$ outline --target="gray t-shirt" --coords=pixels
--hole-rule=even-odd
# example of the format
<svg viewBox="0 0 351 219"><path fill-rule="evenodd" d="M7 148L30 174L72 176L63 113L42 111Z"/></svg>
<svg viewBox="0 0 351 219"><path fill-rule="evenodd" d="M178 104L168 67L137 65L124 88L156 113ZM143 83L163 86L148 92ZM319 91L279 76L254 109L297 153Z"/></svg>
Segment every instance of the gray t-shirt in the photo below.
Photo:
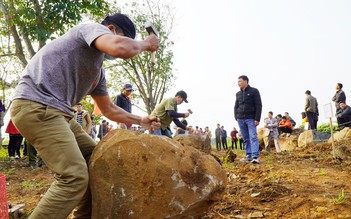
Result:
<svg viewBox="0 0 351 219"><path fill-rule="evenodd" d="M102 66L105 54L93 47L92 43L98 37L105 34L113 34L108 28L100 24L82 24L71 29L67 33L51 42L42 48L31 60L24 70L23 76L18 85L13 99L26 99L41 103L58 109L71 115L75 112L72 107L78 103L85 96L90 94L99 95L108 95L105 76Z"/></svg>

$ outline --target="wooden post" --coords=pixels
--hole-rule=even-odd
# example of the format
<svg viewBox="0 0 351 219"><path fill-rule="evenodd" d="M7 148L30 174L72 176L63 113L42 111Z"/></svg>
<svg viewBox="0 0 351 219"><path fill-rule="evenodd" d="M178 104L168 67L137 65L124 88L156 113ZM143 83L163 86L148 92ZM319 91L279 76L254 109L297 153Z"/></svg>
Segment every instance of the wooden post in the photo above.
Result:
<svg viewBox="0 0 351 219"><path fill-rule="evenodd" d="M334 139L333 130L332 119L333 118L329 117L330 124L330 128L332 143L332 149L333 151L332 152L334 160L336 158L335 153L335 146Z"/></svg>

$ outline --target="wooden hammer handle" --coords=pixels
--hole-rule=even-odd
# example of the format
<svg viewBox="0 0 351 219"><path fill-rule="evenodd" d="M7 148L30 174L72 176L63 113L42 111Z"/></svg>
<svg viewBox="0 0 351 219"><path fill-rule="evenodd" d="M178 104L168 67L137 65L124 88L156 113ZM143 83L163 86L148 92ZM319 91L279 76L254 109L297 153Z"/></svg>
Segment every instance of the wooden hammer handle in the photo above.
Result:
<svg viewBox="0 0 351 219"><path fill-rule="evenodd" d="M155 54L156 52L155 51L151 53L151 64L154 64L152 65L156 64L155 58Z"/></svg>

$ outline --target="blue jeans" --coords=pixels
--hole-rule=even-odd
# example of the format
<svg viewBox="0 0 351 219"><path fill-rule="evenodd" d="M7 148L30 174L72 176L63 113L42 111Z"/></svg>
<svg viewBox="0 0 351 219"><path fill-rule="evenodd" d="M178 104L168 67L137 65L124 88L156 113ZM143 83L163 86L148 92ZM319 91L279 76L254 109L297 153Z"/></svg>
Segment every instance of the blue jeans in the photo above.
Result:
<svg viewBox="0 0 351 219"><path fill-rule="evenodd" d="M157 135L162 135L166 136L170 138L172 138L172 134L171 133L168 129L164 130L162 130L161 128L157 130L154 130L156 131L152 134Z"/></svg>
<svg viewBox="0 0 351 219"><path fill-rule="evenodd" d="M243 138L246 152L246 156L249 158L258 158L259 156L259 144L257 136L257 131L256 127L254 123L254 119L238 119L237 121Z"/></svg>

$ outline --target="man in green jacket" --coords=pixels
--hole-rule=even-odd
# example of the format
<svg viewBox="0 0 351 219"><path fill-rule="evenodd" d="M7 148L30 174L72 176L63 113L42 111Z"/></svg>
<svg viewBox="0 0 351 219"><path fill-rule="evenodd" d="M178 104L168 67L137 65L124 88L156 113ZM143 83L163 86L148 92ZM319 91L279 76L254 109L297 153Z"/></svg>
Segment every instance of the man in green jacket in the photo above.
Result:
<svg viewBox="0 0 351 219"><path fill-rule="evenodd" d="M188 130L189 129L185 124L181 122L178 118L186 118L191 114L188 112L182 113L178 113L177 110L177 105L179 105L183 103L183 101L187 103L188 103L187 98L187 93L181 90L176 93L175 97L168 98L162 101L154 110L151 114L159 118L161 124L161 128L155 131L154 134L157 135L164 135L168 137L172 138L172 134L169 125L171 124L172 120L176 125L184 130Z"/></svg>

